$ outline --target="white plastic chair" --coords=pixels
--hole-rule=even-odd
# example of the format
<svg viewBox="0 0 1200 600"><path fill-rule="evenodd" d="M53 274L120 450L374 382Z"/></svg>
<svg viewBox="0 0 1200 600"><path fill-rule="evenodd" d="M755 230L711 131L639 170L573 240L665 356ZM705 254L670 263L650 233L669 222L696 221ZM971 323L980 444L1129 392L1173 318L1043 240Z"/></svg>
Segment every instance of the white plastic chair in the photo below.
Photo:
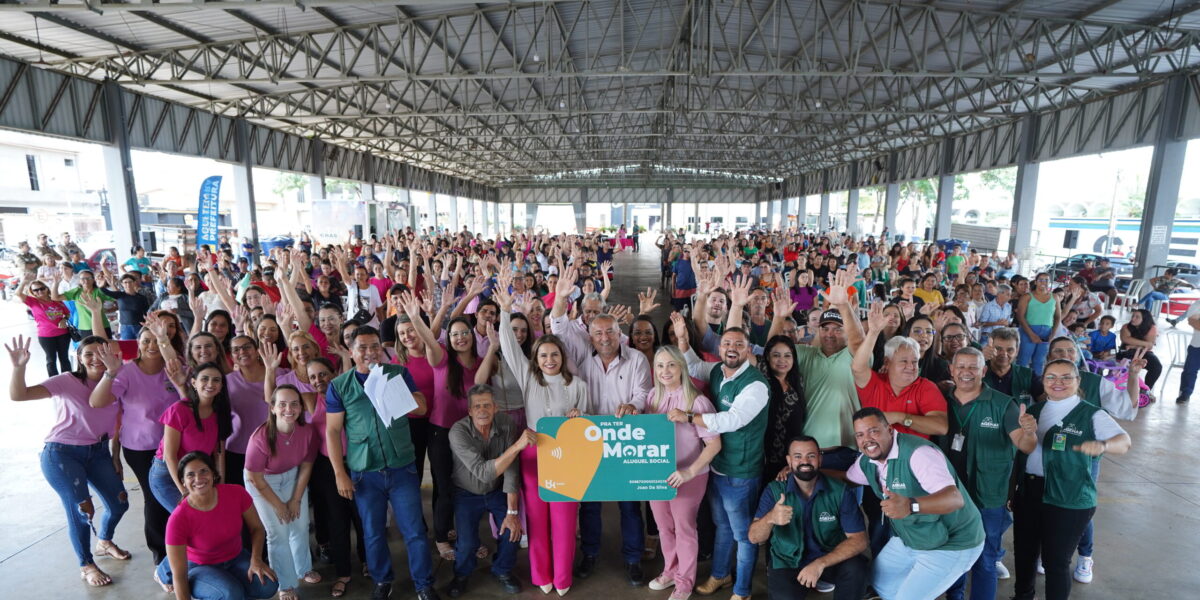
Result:
<svg viewBox="0 0 1200 600"><path fill-rule="evenodd" d="M1170 362L1159 381L1165 392L1165 382L1168 378L1173 368L1184 368L1188 349L1192 334L1181 330L1174 329L1166 330L1166 335L1169 342L1171 354Z"/></svg>
<svg viewBox="0 0 1200 600"><path fill-rule="evenodd" d="M1149 283L1144 279L1131 280L1126 292L1118 293L1118 300L1120 301L1121 307L1127 314L1130 313L1140 300L1143 294L1142 290Z"/></svg>

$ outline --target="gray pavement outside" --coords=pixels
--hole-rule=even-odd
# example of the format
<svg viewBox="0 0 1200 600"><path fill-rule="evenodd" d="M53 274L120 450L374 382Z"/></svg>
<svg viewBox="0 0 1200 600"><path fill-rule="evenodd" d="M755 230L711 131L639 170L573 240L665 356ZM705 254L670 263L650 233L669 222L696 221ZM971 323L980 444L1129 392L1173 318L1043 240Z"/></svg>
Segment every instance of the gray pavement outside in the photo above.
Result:
<svg viewBox="0 0 1200 600"><path fill-rule="evenodd" d="M1075 584L1072 598L1096 600L1195 598L1200 587L1200 571L1195 565L1200 549L1200 476L1196 469L1196 449L1200 447L1200 415L1192 416L1200 407L1178 406L1173 402L1179 383L1180 368L1175 368L1159 391L1161 401L1143 410L1135 423L1122 423L1133 437L1133 450L1126 456L1103 458L1096 525L1095 580L1089 585ZM103 558L98 564L115 579L111 586L90 589L79 579L76 561L67 538L62 505L39 471L38 456L44 435L51 428L54 411L49 401L10 402L5 388L0 413L0 599L65 598L69 599L168 598L151 579L152 563L142 538L142 494L128 469L125 484L130 493L131 507L117 529L116 542L134 554L128 563ZM628 587L619 555L620 536L615 506L606 507L604 543L597 572L588 580L577 580L568 595L579 600L622 598L665 600L671 592ZM659 285L658 253L647 234L640 253L617 255L614 268L621 280L609 300L636 307L636 290ZM15 301L0 303L0 337L6 342L18 334L31 335L35 328ZM488 560L482 560L465 597L487 599L508 597L487 573ZM395 598L415 597L405 568L403 543L393 534L393 559L397 574ZM328 598L333 575L330 565L317 565L326 581L300 587L301 598ZM522 550L515 570L526 586L519 598L536 598L544 595L528 584L528 562ZM356 575L346 599L369 598L370 579ZM452 577L452 565L434 557L439 593ZM35 383L43 372L41 350L33 343L35 355L28 368L29 380ZM756 597L765 597L765 574L761 557L753 588ZM642 565L648 578L657 575L663 562L659 557ZM6 357L0 359L0 379L10 381L11 367ZM1013 579L1002 581L997 598L1011 597ZM1170 348L1165 339L1157 347L1164 364L1170 364ZM1011 538L1006 537L1006 564L1012 569ZM709 563L700 563L698 582L709 575ZM728 588L710 597L728 599ZM833 598L833 594L811 594L813 598ZM424 509L429 516L428 482Z"/></svg>

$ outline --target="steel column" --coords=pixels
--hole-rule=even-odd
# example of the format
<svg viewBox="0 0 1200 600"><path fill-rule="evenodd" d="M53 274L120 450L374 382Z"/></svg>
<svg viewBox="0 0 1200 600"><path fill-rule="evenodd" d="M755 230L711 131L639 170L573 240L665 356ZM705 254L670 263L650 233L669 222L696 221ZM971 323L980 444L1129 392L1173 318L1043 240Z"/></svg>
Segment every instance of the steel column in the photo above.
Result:
<svg viewBox="0 0 1200 600"><path fill-rule="evenodd" d="M112 79L103 82L105 99L105 116L108 126L110 144L104 152L108 193L118 265L130 257L129 250L133 245L141 245L140 232L140 218L136 187L130 152L128 123L123 93L119 85Z"/></svg>
<svg viewBox="0 0 1200 600"><path fill-rule="evenodd" d="M1032 237L1040 164L1034 161L1039 122L1037 115L1029 115L1022 120L1022 134L1019 160L1017 166L1017 171L1012 218L1010 226L1008 250L1011 253L1021 253L1032 246ZM1027 261L1023 260L1019 264L1024 267Z"/></svg>
<svg viewBox="0 0 1200 600"><path fill-rule="evenodd" d="M933 240L948 238L951 234L952 214L954 197L955 177L953 166L954 150L955 146L954 138L946 138L943 142L943 151L942 162L938 179L937 202L936 216Z"/></svg>
<svg viewBox="0 0 1200 600"><path fill-rule="evenodd" d="M237 119L234 124L235 143L237 152L238 164L233 170L234 204L232 215L233 226L237 229L238 235L247 239L254 248L254 258L257 257L260 247L257 221L256 202L253 186L253 158L249 144L249 124L243 119ZM240 245L232 243L235 248Z"/></svg>
<svg viewBox="0 0 1200 600"><path fill-rule="evenodd" d="M861 234L858 224L858 215L860 190L856 188L848 190L848 197L846 225L847 231L852 235L856 237Z"/></svg>
<svg viewBox="0 0 1200 600"><path fill-rule="evenodd" d="M827 191L820 195L820 210L817 230L818 232L825 231L830 228L830 195Z"/></svg>
<svg viewBox="0 0 1200 600"><path fill-rule="evenodd" d="M1158 274L1159 270L1153 267L1167 263L1172 232L1179 198L1179 192L1184 163L1187 140L1181 139L1180 130L1186 108L1185 97L1190 91L1187 75L1178 75L1169 82L1163 96L1152 161L1150 167L1140 232L1137 247L1133 278L1147 278Z"/></svg>

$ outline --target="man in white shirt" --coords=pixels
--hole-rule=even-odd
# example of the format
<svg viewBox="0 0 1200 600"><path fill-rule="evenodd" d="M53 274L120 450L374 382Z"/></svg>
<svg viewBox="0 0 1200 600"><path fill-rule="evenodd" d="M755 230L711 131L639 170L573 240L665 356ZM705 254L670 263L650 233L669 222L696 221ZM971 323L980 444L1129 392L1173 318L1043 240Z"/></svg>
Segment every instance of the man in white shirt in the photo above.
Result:
<svg viewBox="0 0 1200 600"><path fill-rule="evenodd" d="M1186 356L1181 379L1179 395L1176 400L1177 404L1185 404L1189 402L1191 393L1194 389L1197 373L1200 369L1200 299L1188 307L1183 317L1194 330L1189 344L1187 348Z"/></svg>
<svg viewBox="0 0 1200 600"><path fill-rule="evenodd" d="M347 295L344 302L347 319L370 317L363 324L377 328L384 315L384 306L377 287L369 283L369 275L365 266L357 265L354 270L355 279L347 285Z"/></svg>

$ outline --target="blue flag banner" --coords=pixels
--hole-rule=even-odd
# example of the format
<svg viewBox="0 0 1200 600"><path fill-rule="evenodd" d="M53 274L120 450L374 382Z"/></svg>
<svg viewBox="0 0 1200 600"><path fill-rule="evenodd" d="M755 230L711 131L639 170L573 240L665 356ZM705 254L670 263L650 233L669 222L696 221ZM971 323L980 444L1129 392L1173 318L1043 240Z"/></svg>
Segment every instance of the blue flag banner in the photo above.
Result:
<svg viewBox="0 0 1200 600"><path fill-rule="evenodd" d="M220 189L222 176L211 176L204 180L200 188L197 218L197 248L202 245L209 244L211 248L215 248L218 243L218 233L219 217L218 213Z"/></svg>

